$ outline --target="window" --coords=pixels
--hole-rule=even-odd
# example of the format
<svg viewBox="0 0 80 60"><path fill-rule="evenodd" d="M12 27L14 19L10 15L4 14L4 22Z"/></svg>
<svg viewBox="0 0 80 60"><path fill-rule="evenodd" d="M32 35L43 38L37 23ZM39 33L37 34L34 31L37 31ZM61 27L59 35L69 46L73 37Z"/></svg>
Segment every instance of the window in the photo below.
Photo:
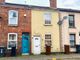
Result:
<svg viewBox="0 0 80 60"><path fill-rule="evenodd" d="M50 25L51 23L51 13L45 13L44 16L45 21L45 25Z"/></svg>
<svg viewBox="0 0 80 60"><path fill-rule="evenodd" d="M16 46L17 49L17 33L8 33L8 49L11 49L11 47Z"/></svg>
<svg viewBox="0 0 80 60"><path fill-rule="evenodd" d="M79 45L80 43L80 31L79 33Z"/></svg>
<svg viewBox="0 0 80 60"><path fill-rule="evenodd" d="M51 35L50 34L46 34L45 37L46 40L51 40Z"/></svg>
<svg viewBox="0 0 80 60"><path fill-rule="evenodd" d="M51 46L51 34L45 34L45 45L47 46Z"/></svg>
<svg viewBox="0 0 80 60"><path fill-rule="evenodd" d="M75 27L74 16L75 15L69 15L69 26L70 28L74 28Z"/></svg>
<svg viewBox="0 0 80 60"><path fill-rule="evenodd" d="M79 31L79 35L80 37L80 33Z"/></svg>
<svg viewBox="0 0 80 60"><path fill-rule="evenodd" d="M70 45L71 47L75 47L75 34L70 34Z"/></svg>
<svg viewBox="0 0 80 60"><path fill-rule="evenodd" d="M11 11L10 9L9 13L8 17L9 15L8 21L8 25L13 26L17 26L18 24L18 11L12 10Z"/></svg>

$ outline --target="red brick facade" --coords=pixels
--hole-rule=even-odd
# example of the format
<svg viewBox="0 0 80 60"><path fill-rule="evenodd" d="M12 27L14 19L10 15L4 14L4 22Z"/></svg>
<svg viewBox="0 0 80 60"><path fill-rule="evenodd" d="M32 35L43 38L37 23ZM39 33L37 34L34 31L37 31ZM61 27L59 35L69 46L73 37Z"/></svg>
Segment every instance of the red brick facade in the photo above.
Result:
<svg viewBox="0 0 80 60"><path fill-rule="evenodd" d="M57 8L57 0L50 0L50 7L53 8Z"/></svg>
<svg viewBox="0 0 80 60"><path fill-rule="evenodd" d="M14 4L13 6L9 5L11 6L3 5L1 6L0 7L0 46L6 46L7 48L8 34L9 33L17 33L18 35L18 47L17 52L19 53L21 50L21 46L22 42L21 44L22 36L22 32L29 32L31 35L31 10L27 8L25 10L24 6L20 7L21 6L17 7L14 7ZM18 19L18 26L12 27L14 26L8 26L8 11L11 10L17 10L18 12L18 16L19 14ZM26 17L23 15L26 14ZM1 1L2 0L0 0L0 1Z"/></svg>

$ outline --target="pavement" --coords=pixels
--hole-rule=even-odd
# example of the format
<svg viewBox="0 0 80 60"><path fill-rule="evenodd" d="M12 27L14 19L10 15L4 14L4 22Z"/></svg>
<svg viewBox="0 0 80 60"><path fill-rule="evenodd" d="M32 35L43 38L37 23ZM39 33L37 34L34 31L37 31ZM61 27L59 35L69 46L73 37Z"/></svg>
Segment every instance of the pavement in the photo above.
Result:
<svg viewBox="0 0 80 60"><path fill-rule="evenodd" d="M35 55L23 56L10 57L1 57L0 60L80 60L80 54L54 54L50 55ZM54 59L55 58L57 59Z"/></svg>

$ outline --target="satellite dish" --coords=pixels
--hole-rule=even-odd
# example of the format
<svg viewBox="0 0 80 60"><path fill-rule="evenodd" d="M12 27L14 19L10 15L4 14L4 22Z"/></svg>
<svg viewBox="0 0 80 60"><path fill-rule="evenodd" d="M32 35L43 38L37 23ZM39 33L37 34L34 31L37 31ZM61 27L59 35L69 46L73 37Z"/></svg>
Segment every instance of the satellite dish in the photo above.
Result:
<svg viewBox="0 0 80 60"><path fill-rule="evenodd" d="M59 23L57 24L61 25L62 24L64 20L68 18L67 16L64 16L62 20L57 22Z"/></svg>
<svg viewBox="0 0 80 60"><path fill-rule="evenodd" d="M65 16L64 15L63 19L67 19L69 17Z"/></svg>

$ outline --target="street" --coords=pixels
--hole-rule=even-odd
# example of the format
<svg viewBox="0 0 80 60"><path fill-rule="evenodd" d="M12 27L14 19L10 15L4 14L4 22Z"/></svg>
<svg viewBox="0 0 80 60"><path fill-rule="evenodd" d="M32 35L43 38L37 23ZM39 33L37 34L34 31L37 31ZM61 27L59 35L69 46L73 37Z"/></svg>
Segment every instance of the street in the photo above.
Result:
<svg viewBox="0 0 80 60"><path fill-rule="evenodd" d="M62 54L53 54L51 55L35 55L23 56L10 57L1 57L0 60L53 60L51 59L56 58L56 60L80 60L80 54L68 54L70 55Z"/></svg>

